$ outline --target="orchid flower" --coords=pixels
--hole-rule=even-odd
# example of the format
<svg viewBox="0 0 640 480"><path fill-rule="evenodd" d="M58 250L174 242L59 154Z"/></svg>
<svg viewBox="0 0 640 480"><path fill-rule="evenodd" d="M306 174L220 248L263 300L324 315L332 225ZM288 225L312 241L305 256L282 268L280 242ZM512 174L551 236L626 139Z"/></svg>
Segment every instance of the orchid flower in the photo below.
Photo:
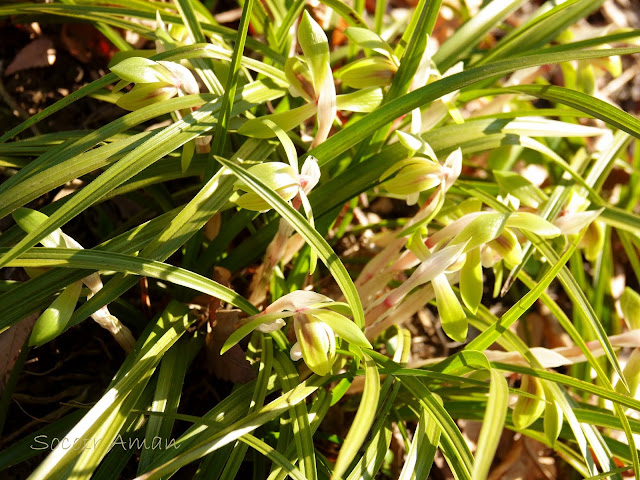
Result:
<svg viewBox="0 0 640 480"><path fill-rule="evenodd" d="M248 170L260 177L261 180L274 190L286 201L292 201L293 207L298 210L302 206L310 224L314 225L312 209L307 195L318 183L320 176L320 170L316 159L312 156L308 156L303 165L299 174L295 171L298 167L297 156L294 149L290 157L290 165L279 162L271 162L252 166ZM254 276L250 287L251 293L249 301L255 305L261 304L266 297L266 291L273 268L281 261L287 245L287 241L293 232L293 227L283 218L280 222L277 234L267 248L263 262ZM238 198L235 202L240 206L251 210L266 211L272 207L255 192L248 192ZM314 272L317 261L316 252L312 250L310 260L310 271ZM247 188L242 181L237 181L235 185L238 189Z"/></svg>
<svg viewBox="0 0 640 480"><path fill-rule="evenodd" d="M451 286L451 274L459 275L462 302L474 313L480 304L483 286L482 275L482 259L486 249L511 262L522 261L522 250L513 229L529 230L543 237L553 237L561 234L558 228L534 214L526 212L500 213L479 211L466 213L426 239L418 232L414 233L407 244L409 250L389 267L391 271L403 271L418 264L418 268L401 286L391 291L377 301L366 312L367 326L379 322L390 315L412 289L430 282L433 287L443 329L450 338L462 342L466 339L468 322L461 304Z"/></svg>
<svg viewBox="0 0 640 480"><path fill-rule="evenodd" d="M136 110L152 104L165 101L178 95L199 93L199 87L195 78L189 69L178 63L167 61L155 61L142 57L129 57L113 66L110 70L123 80L115 87L114 91L118 91L129 83L135 83L133 89L119 98L116 103L119 107L129 110Z"/></svg>
<svg viewBox="0 0 640 480"><path fill-rule="evenodd" d="M98 273L92 273L81 280L66 287L52 304L37 320L30 340L32 345L41 345L54 338L64 330L72 314L80 293L81 282L85 284L90 290L89 299L104 287ZM110 313L106 305L90 315L99 325L110 332L118 343L128 352L132 350L135 344L135 340L129 329ZM28 233L36 230L47 220L47 216L37 211L24 208L19 208L12 214L19 226ZM58 229L45 237L40 241L44 246L50 248L61 248L84 249L78 242Z"/></svg>
<svg viewBox="0 0 640 480"><path fill-rule="evenodd" d="M417 203L420 193L431 189L443 183L449 172L451 165L442 165L438 162L434 152L428 144L418 136L402 132L397 132L398 139L402 145L406 147L409 152L410 157L396 163L385 171L380 177L384 189L390 193L400 196L405 196L408 205L413 205Z"/></svg>
<svg viewBox="0 0 640 480"><path fill-rule="evenodd" d="M311 291L296 291L283 296L274 302L262 312L249 318L246 323L230 336L223 347L222 354L240 341L245 336L254 330L266 333L281 329L285 324L285 318L293 317L293 326L296 340L289 354L294 361L302 358L311 371L321 376L327 375L331 370L336 358L336 335L356 347L371 348L370 344L361 330L349 319L338 311L348 312L348 305L333 301L328 297Z"/></svg>
<svg viewBox="0 0 640 480"><path fill-rule="evenodd" d="M587 227L585 234L580 240L579 247L584 250L585 256L589 261L595 261L603 248L605 239L604 223L596 219L604 209L592 210L586 210L590 202L581 195L573 191L565 208L553 222L565 235L574 235L579 233L583 228Z"/></svg>
<svg viewBox="0 0 640 480"><path fill-rule="evenodd" d="M336 93L330 63L330 57L328 40L323 30L313 18L305 10L298 28L298 41L304 55L303 61L298 59L288 61L284 68L287 78L290 82L290 92L295 96L302 96L317 105L317 132L311 147L314 147L326 140L337 112Z"/></svg>

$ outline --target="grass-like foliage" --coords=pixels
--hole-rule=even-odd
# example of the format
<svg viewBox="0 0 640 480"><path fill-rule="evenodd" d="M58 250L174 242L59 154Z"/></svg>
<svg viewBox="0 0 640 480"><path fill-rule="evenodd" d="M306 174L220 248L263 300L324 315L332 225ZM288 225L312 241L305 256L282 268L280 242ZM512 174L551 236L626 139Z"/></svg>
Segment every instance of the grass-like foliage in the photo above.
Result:
<svg viewBox="0 0 640 480"><path fill-rule="evenodd" d="M45 3L6 3L0 14L17 22L89 22L116 48L107 73L0 136L0 217L9 227L0 236L0 266L27 273L0 283L0 332L6 333L28 319L36 321L0 403L0 430L25 359L67 335L82 335L81 322L98 322L110 348L127 355L105 392L59 419L0 450L0 470L31 460L31 479L138 478L243 478L294 479L427 478L436 467L460 479L498 478L499 440L509 429L548 448L557 469L577 478L620 478L624 471L640 472L635 436L639 434L640 295L639 216L640 121L597 95L599 86L620 75L623 57L640 51L634 44L640 31L585 30L586 18L601 7L602 0L464 2L418 1L408 10L388 1L243 0L232 23L224 27L201 0L55 0ZM31 128L85 96L117 105L122 115L96 130L32 134ZM218 399L204 416L184 405L197 362L205 358L217 364ZM98 218L105 207L124 203L132 213L113 229L78 229L78 219ZM33 441L45 434L60 441L44 456ZM139 305L141 277L150 292L150 305ZM75 180L79 188L54 198L61 187ZM482 422L475 436L464 427L472 421ZM134 50L127 33L142 39ZM157 449L158 438L173 444Z"/></svg>

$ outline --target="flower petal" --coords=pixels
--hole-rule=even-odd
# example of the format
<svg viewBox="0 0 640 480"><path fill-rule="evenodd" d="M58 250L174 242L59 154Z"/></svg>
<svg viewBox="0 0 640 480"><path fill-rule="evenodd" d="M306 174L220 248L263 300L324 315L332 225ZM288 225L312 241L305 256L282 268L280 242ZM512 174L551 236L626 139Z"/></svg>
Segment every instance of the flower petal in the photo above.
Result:
<svg viewBox="0 0 640 480"><path fill-rule="evenodd" d="M440 317L443 330L447 335L454 340L462 343L466 340L468 329L468 322L463 309L460 303L447 279L445 274L440 274L432 280L436 299L436 303Z"/></svg>

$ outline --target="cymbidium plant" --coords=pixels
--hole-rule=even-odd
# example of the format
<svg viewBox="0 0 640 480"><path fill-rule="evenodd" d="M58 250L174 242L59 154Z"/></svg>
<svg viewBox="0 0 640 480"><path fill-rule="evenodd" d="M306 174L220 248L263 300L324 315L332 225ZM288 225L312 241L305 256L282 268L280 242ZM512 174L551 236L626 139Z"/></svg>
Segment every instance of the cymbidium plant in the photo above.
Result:
<svg viewBox="0 0 640 480"><path fill-rule="evenodd" d="M11 433L0 442L0 476L17 461L19 475L36 465L31 480L135 477L146 480L174 477L300 479L417 478L498 479L507 466L548 478L616 478L628 470L640 479L638 448L640 312L639 126L637 118L615 106L617 90L631 98L638 30L603 0L527 2L521 0L404 2L244 0L228 13L229 2L125 0L53 1L3 4L0 14L32 35L57 35L50 22L79 21L95 31L111 57L103 78L50 93L72 92L53 105L22 105L37 114L0 136L0 334L26 350L10 353L0 386L0 430ZM116 105L90 109L114 117L90 132L57 120L81 115L51 116L79 99ZM24 103L30 70L4 76L2 98ZM37 402L37 415L52 422L41 427L24 414ZM57 447L33 449L43 437L58 437ZM92 317L106 330L88 330L82 320ZM84 375L78 357L99 371ZM56 45L70 47L69 27ZM124 439L141 440L132 448L118 448ZM598 23L614 18L621 24L603 28ZM49 394L49 384L72 398ZM94 60L83 78L94 77Z"/></svg>

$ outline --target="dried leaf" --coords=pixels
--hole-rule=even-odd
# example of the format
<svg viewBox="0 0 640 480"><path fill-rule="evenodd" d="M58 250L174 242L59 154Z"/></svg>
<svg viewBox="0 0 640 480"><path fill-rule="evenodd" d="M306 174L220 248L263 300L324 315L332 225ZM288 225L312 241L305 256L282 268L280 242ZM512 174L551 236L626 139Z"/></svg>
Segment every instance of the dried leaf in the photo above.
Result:
<svg viewBox="0 0 640 480"><path fill-rule="evenodd" d="M27 317L0 334L0 396L3 392L7 381L23 346L32 329L35 322L39 315L39 311Z"/></svg>
<svg viewBox="0 0 640 480"><path fill-rule="evenodd" d="M52 41L46 37L41 37L32 41L19 51L14 60L10 63L5 72L5 76L13 74L17 72L33 68L46 67L53 65L56 59L56 50Z"/></svg>

